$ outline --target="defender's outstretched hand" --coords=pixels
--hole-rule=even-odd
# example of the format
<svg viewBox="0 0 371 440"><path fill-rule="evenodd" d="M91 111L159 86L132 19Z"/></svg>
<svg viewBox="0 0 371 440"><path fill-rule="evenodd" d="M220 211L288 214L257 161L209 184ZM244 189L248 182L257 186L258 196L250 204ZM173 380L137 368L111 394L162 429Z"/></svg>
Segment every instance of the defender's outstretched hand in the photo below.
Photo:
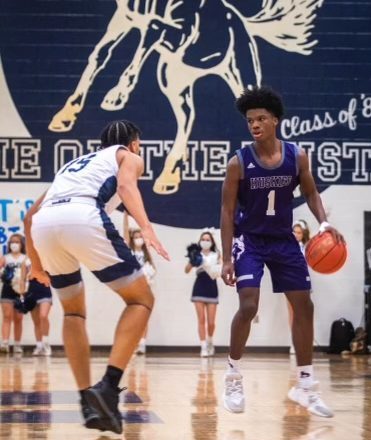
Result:
<svg viewBox="0 0 371 440"><path fill-rule="evenodd" d="M147 247L153 247L157 253L167 260L170 261L170 259L169 255L167 251L160 242L156 236L154 231L153 231L152 227L147 227L149 228L142 228L141 230L143 238Z"/></svg>

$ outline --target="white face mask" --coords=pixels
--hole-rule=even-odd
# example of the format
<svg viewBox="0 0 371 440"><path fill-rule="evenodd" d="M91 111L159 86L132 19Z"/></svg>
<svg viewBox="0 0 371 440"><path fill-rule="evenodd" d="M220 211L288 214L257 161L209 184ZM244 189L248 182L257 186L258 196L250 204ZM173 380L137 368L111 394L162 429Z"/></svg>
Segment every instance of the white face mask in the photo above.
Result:
<svg viewBox="0 0 371 440"><path fill-rule="evenodd" d="M139 248L141 248L142 247L144 243L144 239L142 238L136 238L132 241L134 241L134 245Z"/></svg>
<svg viewBox="0 0 371 440"><path fill-rule="evenodd" d="M212 244L212 242L210 241L202 240L201 242L200 240L200 245L203 250L209 250L211 248Z"/></svg>
<svg viewBox="0 0 371 440"><path fill-rule="evenodd" d="M18 243L10 243L10 248L11 252L17 253L20 252L21 248L21 245Z"/></svg>

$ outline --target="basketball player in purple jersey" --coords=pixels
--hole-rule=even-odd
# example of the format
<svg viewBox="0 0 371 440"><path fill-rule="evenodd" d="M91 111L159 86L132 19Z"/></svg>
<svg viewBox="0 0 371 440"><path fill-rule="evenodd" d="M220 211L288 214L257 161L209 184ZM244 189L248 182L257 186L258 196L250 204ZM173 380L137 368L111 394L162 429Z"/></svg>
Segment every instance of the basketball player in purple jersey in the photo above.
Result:
<svg viewBox="0 0 371 440"><path fill-rule="evenodd" d="M245 90L236 103L237 110L247 119L248 128L253 138L253 143L237 151L228 164L223 186L221 216L221 230L223 262L222 277L225 283L230 286L236 285L239 296L239 309L232 320L228 367L225 377L223 400L225 408L232 412L243 412L245 405L242 378L239 365L250 331L251 323L258 310L261 280L265 264L270 271L274 292L284 292L293 309L292 339L296 352L298 382L289 392L288 397L306 408L311 413L324 417L332 417L333 413L321 399L315 387L318 382L314 380L312 363L313 331L313 304L310 297L311 284L306 262L292 231L293 191L298 184L309 207L320 224L320 231L329 230L338 241L343 241L342 235L327 223L326 215L310 169L306 152L294 144L276 138L276 129L283 114L283 105L280 97L268 87L255 87Z"/></svg>

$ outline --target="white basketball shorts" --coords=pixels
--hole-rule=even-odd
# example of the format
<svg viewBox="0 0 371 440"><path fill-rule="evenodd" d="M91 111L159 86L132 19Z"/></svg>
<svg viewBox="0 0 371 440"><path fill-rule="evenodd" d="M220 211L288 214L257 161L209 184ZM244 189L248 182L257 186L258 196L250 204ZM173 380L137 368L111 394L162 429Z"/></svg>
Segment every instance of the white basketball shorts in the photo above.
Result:
<svg viewBox="0 0 371 440"><path fill-rule="evenodd" d="M81 282L80 263L87 267L100 281L106 284L114 290L123 287L143 275L140 265L104 210L98 206L95 200L91 198L79 198L78 203L72 197L56 204L50 203L43 207L33 216L31 232L35 247L40 257L43 267L50 276L52 286L62 294L64 289L77 284Z"/></svg>

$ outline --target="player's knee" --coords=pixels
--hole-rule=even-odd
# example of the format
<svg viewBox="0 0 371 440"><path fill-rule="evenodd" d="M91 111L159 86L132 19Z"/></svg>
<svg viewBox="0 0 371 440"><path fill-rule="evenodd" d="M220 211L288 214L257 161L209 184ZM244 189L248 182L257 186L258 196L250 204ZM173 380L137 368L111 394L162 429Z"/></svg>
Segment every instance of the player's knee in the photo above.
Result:
<svg viewBox="0 0 371 440"><path fill-rule="evenodd" d="M75 297L61 300L61 302L63 309L65 315L70 314L85 315L85 303L82 297L77 296Z"/></svg>
<svg viewBox="0 0 371 440"><path fill-rule="evenodd" d="M154 296L149 287L148 290L145 294L144 294L137 298L133 303L135 305L140 305L144 307L151 312L153 308L155 300Z"/></svg>
<svg viewBox="0 0 371 440"><path fill-rule="evenodd" d="M143 300L143 305L146 307L150 310L152 310L154 305L155 299L153 294L150 288L148 288L148 290L144 296Z"/></svg>
<svg viewBox="0 0 371 440"><path fill-rule="evenodd" d="M312 301L309 297L308 300L304 302L303 311L310 319L313 315L314 313L314 306Z"/></svg>
<svg viewBox="0 0 371 440"><path fill-rule="evenodd" d="M126 303L128 305L142 305L148 309L152 310L154 303L154 296L152 292L150 287L143 276L133 283L121 289L116 290L116 291Z"/></svg>
<svg viewBox="0 0 371 440"><path fill-rule="evenodd" d="M245 300L247 301L243 301L240 305L240 309L239 310L243 319L250 320L252 320L255 316L256 315L258 310L258 306L256 302L251 300Z"/></svg>
<svg viewBox="0 0 371 440"><path fill-rule="evenodd" d="M293 319L294 323L301 323L304 321L310 321L313 319L314 311L314 306L312 301L309 296L307 299L303 299L300 303L293 305Z"/></svg>

